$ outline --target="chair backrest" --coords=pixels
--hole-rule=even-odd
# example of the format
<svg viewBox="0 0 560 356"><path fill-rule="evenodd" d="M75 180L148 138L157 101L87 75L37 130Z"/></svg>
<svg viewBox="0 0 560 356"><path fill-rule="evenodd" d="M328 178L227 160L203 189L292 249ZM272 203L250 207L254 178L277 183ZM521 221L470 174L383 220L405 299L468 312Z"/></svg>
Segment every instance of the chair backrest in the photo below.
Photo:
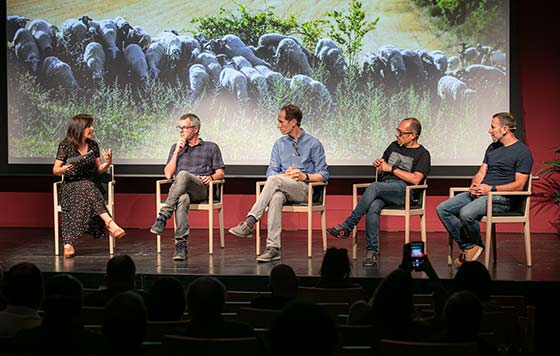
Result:
<svg viewBox="0 0 560 356"><path fill-rule="evenodd" d="M178 321L148 321L146 328L146 334L145 341L163 341L165 335L177 335L181 334L183 328L192 322L189 320L180 320Z"/></svg>
<svg viewBox="0 0 560 356"><path fill-rule="evenodd" d="M373 346L376 342L381 334L380 326L368 325L337 325L337 331L339 338L339 345L344 346Z"/></svg>
<svg viewBox="0 0 560 356"><path fill-rule="evenodd" d="M270 328L272 321L280 314L280 310L267 309L246 307L240 307L238 315L238 320L248 324L254 328Z"/></svg>
<svg viewBox="0 0 560 356"><path fill-rule="evenodd" d="M503 310L499 311L484 312L482 316L480 331L482 333L492 333L494 336L494 341L497 346L504 346L508 347L517 344L519 341L520 336L518 324L518 318L514 310Z"/></svg>
<svg viewBox="0 0 560 356"><path fill-rule="evenodd" d="M96 184L100 190L103 196L106 204L109 200L110 199L109 195L112 194L111 187L110 187L114 182L114 166L110 165L107 170L107 171L99 175L96 180Z"/></svg>
<svg viewBox="0 0 560 356"><path fill-rule="evenodd" d="M81 310L81 315L80 313L82 323L85 325L97 325L102 324L103 321L104 309L103 307L95 307L83 306Z"/></svg>
<svg viewBox="0 0 560 356"><path fill-rule="evenodd" d="M171 335L165 335L163 343L167 355L179 355L202 356L227 355L242 355L246 356L259 355L259 347L257 337L229 338L199 338Z"/></svg>
<svg viewBox="0 0 560 356"><path fill-rule="evenodd" d="M425 207L426 189L422 189L418 188L419 189L411 189L409 198L410 204L410 209L421 209ZM418 185L426 185L428 179L426 176ZM376 169L375 180L376 183L378 180L378 173ZM395 208L390 206L385 207L389 209ZM403 209L402 207L398 209Z"/></svg>
<svg viewBox="0 0 560 356"><path fill-rule="evenodd" d="M456 356L474 356L478 355L478 350L477 343L473 342L467 343L455 343L433 342L415 342L394 340L382 339L379 345L379 355L403 355L426 356L447 356L451 355Z"/></svg>
<svg viewBox="0 0 560 356"><path fill-rule="evenodd" d="M529 174L529 177L524 190L528 192L530 194L529 195L521 197L521 198L518 205L515 210L524 215L525 216L529 216L530 199L532 190L532 178L533 178L531 174Z"/></svg>
<svg viewBox="0 0 560 356"><path fill-rule="evenodd" d="M368 298L366 292L362 287L350 288L328 288L306 287L298 287L298 298L309 300L318 303L348 303L350 304L358 300L367 300Z"/></svg>
<svg viewBox="0 0 560 356"><path fill-rule="evenodd" d="M257 297L262 295L269 296L271 295L271 292L267 291L227 291L226 298L227 302L250 302L256 298Z"/></svg>

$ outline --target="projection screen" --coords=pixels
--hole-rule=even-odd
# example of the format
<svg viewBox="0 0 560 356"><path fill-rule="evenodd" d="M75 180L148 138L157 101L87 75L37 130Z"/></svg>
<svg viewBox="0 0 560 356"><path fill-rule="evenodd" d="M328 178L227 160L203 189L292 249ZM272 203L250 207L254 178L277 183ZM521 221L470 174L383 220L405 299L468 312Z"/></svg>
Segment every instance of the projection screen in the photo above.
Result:
<svg viewBox="0 0 560 356"><path fill-rule="evenodd" d="M218 143L227 166L258 166L267 165L272 144L280 135L276 121L279 107L292 102L303 109L303 128L323 142L329 166L370 166L394 138L399 119L416 116L424 127L419 141L432 153L432 164L444 166L478 166L490 139L486 132L493 113L510 110L509 2L501 0L459 2L456 8L443 8L428 0L309 1L301 0L224 2L211 0L128 1L124 0L8 0L6 4L7 48L7 126L8 164L52 164L58 142L63 138L69 118L78 113L94 114L95 138L102 148L112 148L116 165L164 165L171 145L178 139L177 118L184 113L194 112L202 119L201 138ZM241 24L237 32L219 33L236 19L249 18L260 13L277 27L267 27L261 22ZM370 27L362 38L350 31L352 25L359 29ZM346 32L339 26L346 21Z"/></svg>

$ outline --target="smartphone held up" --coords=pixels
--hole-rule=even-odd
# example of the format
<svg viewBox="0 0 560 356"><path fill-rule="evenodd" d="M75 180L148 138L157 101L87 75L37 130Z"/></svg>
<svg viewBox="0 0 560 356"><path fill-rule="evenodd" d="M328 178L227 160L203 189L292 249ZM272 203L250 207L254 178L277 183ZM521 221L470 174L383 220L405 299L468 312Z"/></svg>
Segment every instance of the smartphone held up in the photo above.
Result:
<svg viewBox="0 0 560 356"><path fill-rule="evenodd" d="M405 252L405 260L409 260L409 268L414 271L424 271L424 263L425 247L423 241L413 241L405 244L404 254Z"/></svg>

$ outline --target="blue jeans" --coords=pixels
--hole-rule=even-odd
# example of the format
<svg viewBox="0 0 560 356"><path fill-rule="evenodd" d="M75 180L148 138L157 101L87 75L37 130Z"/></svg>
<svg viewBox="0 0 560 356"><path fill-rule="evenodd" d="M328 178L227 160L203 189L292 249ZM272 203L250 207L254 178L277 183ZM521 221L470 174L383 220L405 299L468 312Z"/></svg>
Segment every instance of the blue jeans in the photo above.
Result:
<svg viewBox="0 0 560 356"><path fill-rule="evenodd" d="M399 180L384 182L374 182L367 188L351 214L342 224L346 229L351 230L358 224L363 215L366 215L366 251L373 251L377 254L379 251L379 235L380 213L384 206L387 205L398 207L404 207L404 202L406 186L406 182Z"/></svg>
<svg viewBox="0 0 560 356"><path fill-rule="evenodd" d="M472 248L476 245L484 247L480 235L480 221L482 217L486 216L488 196L483 196L476 198L471 196L470 192L464 192L453 197L439 204L436 209L439 218L450 235L456 242L459 247L462 251ZM510 199L503 196L494 196L492 202L492 212L496 213L509 211L511 207Z"/></svg>

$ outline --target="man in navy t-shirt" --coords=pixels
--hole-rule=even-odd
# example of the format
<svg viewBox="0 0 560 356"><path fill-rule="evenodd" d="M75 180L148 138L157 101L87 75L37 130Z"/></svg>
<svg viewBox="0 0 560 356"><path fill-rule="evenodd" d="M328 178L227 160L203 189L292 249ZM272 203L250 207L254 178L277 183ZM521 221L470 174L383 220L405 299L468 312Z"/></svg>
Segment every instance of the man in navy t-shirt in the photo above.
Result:
<svg viewBox="0 0 560 356"><path fill-rule="evenodd" d="M521 191L526 187L532 167L533 161L531 153L526 145L517 139L514 133L516 126L516 121L510 113L503 112L493 115L489 132L493 141L487 149L481 166L477 174L473 178L469 191L459 194L440 204L437 208L438 216L450 235L457 243L462 252L460 256L454 261L458 267L465 261L474 261L480 256L484 249L480 236L480 220L486 215L488 192L493 191ZM492 200L492 213L509 212L516 204L515 197L495 195Z"/></svg>

